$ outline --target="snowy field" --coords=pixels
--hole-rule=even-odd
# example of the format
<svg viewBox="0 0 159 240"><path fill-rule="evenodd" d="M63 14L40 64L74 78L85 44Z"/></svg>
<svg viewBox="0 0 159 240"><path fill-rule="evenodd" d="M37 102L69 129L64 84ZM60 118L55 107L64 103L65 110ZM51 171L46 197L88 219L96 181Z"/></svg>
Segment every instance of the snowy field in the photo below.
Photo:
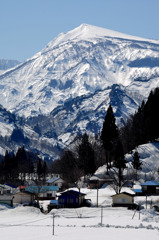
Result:
<svg viewBox="0 0 159 240"><path fill-rule="evenodd" d="M27 207L19 206L14 208L10 208L5 205L0 205L0 239L7 240L36 240L34 239L42 240L46 239L49 240L53 239L58 240L103 240L107 239L114 240L135 240L133 239L155 240L159 240L159 216L149 207L138 212L133 211L126 208L114 208L110 207L111 197L106 195L108 192L100 189L99 194L99 204L103 203L103 207L95 208L64 209L52 210L50 213L46 214L41 213L39 209L31 207ZM92 198L96 199L96 191L92 190L86 194ZM55 216L54 221L54 235L53 232L53 215ZM143 199L139 200L143 202Z"/></svg>
<svg viewBox="0 0 159 240"><path fill-rule="evenodd" d="M37 240L35 239L42 240L46 239L49 240L53 239L58 240L103 240L107 239L114 240L135 240L133 239L155 240L159 240L159 215L157 215L151 207L150 202L156 203L159 202L159 196L155 196L147 198L148 202L146 210L145 197L135 197L135 202L140 204L145 208L139 212L141 213L123 208L111 208L112 200L111 195L115 194L114 190L109 185L107 187L98 191L98 201L99 207L71 209L53 209L50 213L46 214L41 213L39 209L32 207L27 207L19 206L12 208L6 206L8 205L0 205L0 239L7 240ZM87 199L91 199L92 203L96 206L97 200L97 189L90 189L82 188L81 192L85 193ZM40 203L46 211L49 201L44 201ZM127 188L123 188L123 191L133 191ZM54 219L54 229L53 226L53 215Z"/></svg>

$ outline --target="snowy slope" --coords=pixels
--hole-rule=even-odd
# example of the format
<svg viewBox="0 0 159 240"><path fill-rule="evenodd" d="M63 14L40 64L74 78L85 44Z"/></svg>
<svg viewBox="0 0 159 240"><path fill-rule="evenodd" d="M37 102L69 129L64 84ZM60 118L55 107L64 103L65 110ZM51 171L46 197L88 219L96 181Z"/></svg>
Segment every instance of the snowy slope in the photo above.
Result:
<svg viewBox="0 0 159 240"><path fill-rule="evenodd" d="M133 168L131 162L133 159L133 154L135 150L137 150L140 157L140 161L142 162L142 168L138 173L139 178L139 182L149 181L150 180L154 180L159 181L159 176L158 172L159 168L159 160L158 162L159 156L159 142L154 142L145 144L139 146L130 153L126 154L125 157L125 158L127 162L127 168L125 172L125 174L130 173ZM106 165L99 167L96 172L96 174L103 175L101 174L106 174Z"/></svg>
<svg viewBox="0 0 159 240"><path fill-rule="evenodd" d="M159 181L159 176L158 172L159 168L159 161L158 163L159 155L159 142L151 142L153 143L149 143L138 146L136 150L138 151L140 158L141 163L142 161L142 169L139 173L141 177L142 181L155 180L155 179ZM130 161L132 161L132 154L127 154L126 157L126 159L128 163L128 167L132 168L131 167L131 165Z"/></svg>

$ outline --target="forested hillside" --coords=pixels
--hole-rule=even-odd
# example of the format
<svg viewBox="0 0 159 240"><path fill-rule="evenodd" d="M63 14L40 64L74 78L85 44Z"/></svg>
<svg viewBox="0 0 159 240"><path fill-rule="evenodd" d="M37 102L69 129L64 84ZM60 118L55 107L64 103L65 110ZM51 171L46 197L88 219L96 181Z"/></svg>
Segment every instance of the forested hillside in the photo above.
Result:
<svg viewBox="0 0 159 240"><path fill-rule="evenodd" d="M159 88L154 89L156 90L151 91L147 101L145 102L143 101L137 112L132 116L129 118L126 124L121 130L121 136L125 152L128 152L133 149L137 146L146 143L150 142L155 141L159 138Z"/></svg>

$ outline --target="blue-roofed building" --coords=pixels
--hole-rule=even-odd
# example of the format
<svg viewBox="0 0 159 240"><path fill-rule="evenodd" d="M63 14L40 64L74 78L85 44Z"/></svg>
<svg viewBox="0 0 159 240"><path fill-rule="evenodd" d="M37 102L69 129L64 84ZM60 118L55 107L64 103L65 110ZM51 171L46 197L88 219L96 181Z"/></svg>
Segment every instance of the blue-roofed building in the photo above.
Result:
<svg viewBox="0 0 159 240"><path fill-rule="evenodd" d="M136 196L141 196L143 194L142 189L133 189L134 192Z"/></svg>
<svg viewBox="0 0 159 240"><path fill-rule="evenodd" d="M159 194L159 182L153 181L148 181L146 182L141 184L142 190L144 195L145 194L149 194L147 195L155 194L155 195Z"/></svg>
<svg viewBox="0 0 159 240"><path fill-rule="evenodd" d="M41 200L47 200L56 199L56 194L58 190L58 186L27 186L25 190L25 191L30 192L34 194L36 197L38 194L38 198Z"/></svg>

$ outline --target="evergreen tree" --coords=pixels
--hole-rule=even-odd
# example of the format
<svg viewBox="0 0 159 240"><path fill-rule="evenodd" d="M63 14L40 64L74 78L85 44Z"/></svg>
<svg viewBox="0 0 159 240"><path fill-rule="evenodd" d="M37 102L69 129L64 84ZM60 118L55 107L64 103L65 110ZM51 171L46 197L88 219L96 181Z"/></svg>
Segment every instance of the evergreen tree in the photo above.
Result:
<svg viewBox="0 0 159 240"><path fill-rule="evenodd" d="M149 96L146 102L143 101L137 112L132 117L128 119L127 123L122 130L122 142L124 143L125 151L126 152L127 152L133 149L137 146L143 144L144 144L150 141L155 141L158 137L159 139L159 116L158 112L159 94L159 88L154 89L156 90L150 92ZM125 139L129 139L129 144L125 143Z"/></svg>
<svg viewBox="0 0 159 240"><path fill-rule="evenodd" d="M115 151L114 158L114 167L117 168L117 172L115 176L115 183L117 191L117 193L120 193L122 187L124 182L123 173L123 171L126 167L126 163L124 154L123 147L120 140L118 138L118 140Z"/></svg>
<svg viewBox="0 0 159 240"><path fill-rule="evenodd" d="M47 166L46 161L44 161L43 166L43 177L44 183L46 180L47 170Z"/></svg>
<svg viewBox="0 0 159 240"><path fill-rule="evenodd" d="M39 182L41 179L42 181L43 173L43 164L41 159L39 159L37 165L37 172Z"/></svg>
<svg viewBox="0 0 159 240"><path fill-rule="evenodd" d="M151 91L147 101L144 108L144 122L146 130L147 136L146 142L147 141L153 141L157 138L159 137L159 123L158 125L159 119L158 109L159 97L159 88L157 88L153 91Z"/></svg>
<svg viewBox="0 0 159 240"><path fill-rule="evenodd" d="M106 157L107 171L111 167L111 163L113 159L114 153L115 148L117 143L118 137L119 139L118 129L115 123L116 120L111 106L110 104L107 110L107 114L106 114L101 133L101 139L103 147L104 148L106 153Z"/></svg>
<svg viewBox="0 0 159 240"><path fill-rule="evenodd" d="M141 165L142 167L142 162L140 161L140 157L137 150L136 150L133 155L133 159L132 164L133 167L136 171L136 181L137 179L137 171L142 169Z"/></svg>
<svg viewBox="0 0 159 240"><path fill-rule="evenodd" d="M15 183L18 177L18 167L16 159L14 153L13 154L9 154L9 153L10 152L6 151L4 159L4 180L9 183L13 183L11 184Z"/></svg>
<svg viewBox="0 0 159 240"><path fill-rule="evenodd" d="M11 179L11 175L12 167L11 160L9 154L10 153L6 150L5 154L4 163L5 177L5 179L8 183L9 179Z"/></svg>
<svg viewBox="0 0 159 240"><path fill-rule="evenodd" d="M84 171L84 175L91 174L93 174L94 173L96 169L95 162L95 156L93 148L90 143L88 139L88 135L85 133L82 137L81 142L78 147L78 164L79 168L83 170Z"/></svg>
<svg viewBox="0 0 159 240"><path fill-rule="evenodd" d="M19 148L16 154L16 160L18 164L18 170L21 182L21 184L24 184L24 182L26 178L26 173L28 173L28 163L27 154L25 149L24 146L20 148Z"/></svg>
<svg viewBox="0 0 159 240"><path fill-rule="evenodd" d="M77 160L74 155L72 151L68 150L64 150L59 160L55 161L54 164L55 168L57 172L62 174L63 179L68 183L71 183L75 184L82 175L83 177L83 172L79 167L77 163Z"/></svg>
<svg viewBox="0 0 159 240"><path fill-rule="evenodd" d="M118 138L118 140L115 151L114 158L114 167L119 168L117 169L121 168L119 169L125 169L126 167L126 163L124 153L122 144L120 140Z"/></svg>

